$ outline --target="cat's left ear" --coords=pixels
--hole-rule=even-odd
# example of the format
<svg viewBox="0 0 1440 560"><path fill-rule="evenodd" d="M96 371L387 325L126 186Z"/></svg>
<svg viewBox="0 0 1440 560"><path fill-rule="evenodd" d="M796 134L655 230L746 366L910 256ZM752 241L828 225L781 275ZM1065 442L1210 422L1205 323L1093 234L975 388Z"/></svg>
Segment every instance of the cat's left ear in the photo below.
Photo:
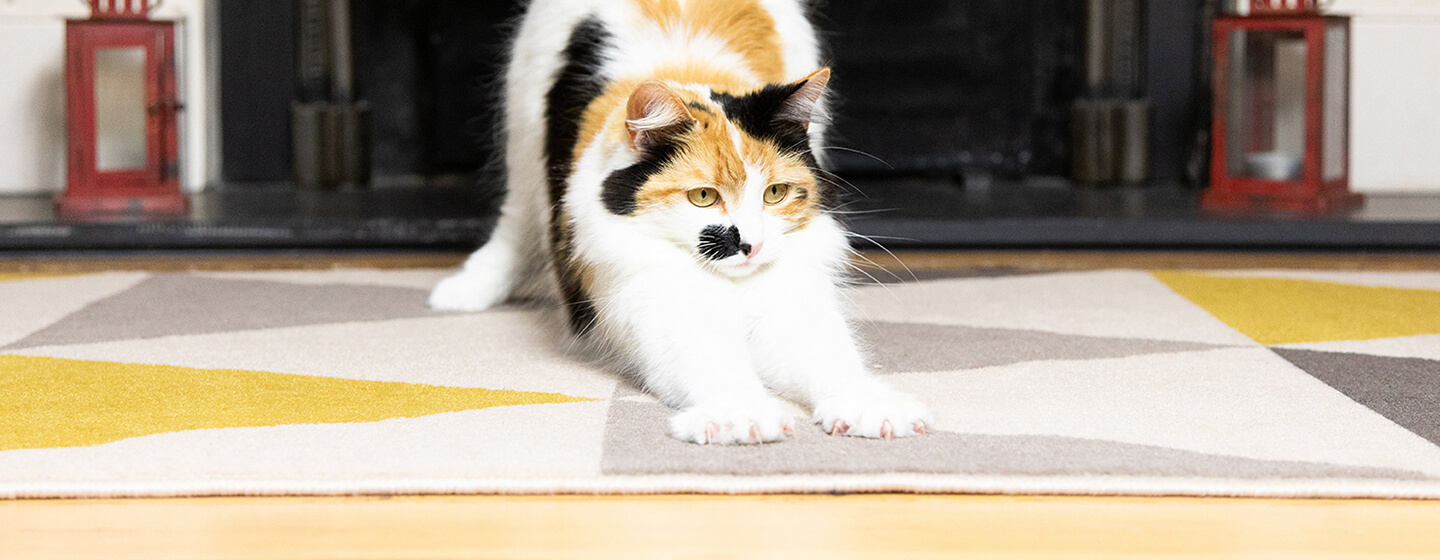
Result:
<svg viewBox="0 0 1440 560"><path fill-rule="evenodd" d="M790 85L799 87L780 105L773 118L777 121L799 124L808 131L810 123L817 118L816 112L823 97L831 75L830 67L822 67L804 78Z"/></svg>
<svg viewBox="0 0 1440 560"><path fill-rule="evenodd" d="M641 83L631 95L627 104L627 118L626 125L632 148L642 152L669 141L690 129L696 121L686 107L684 101L662 83L654 80Z"/></svg>

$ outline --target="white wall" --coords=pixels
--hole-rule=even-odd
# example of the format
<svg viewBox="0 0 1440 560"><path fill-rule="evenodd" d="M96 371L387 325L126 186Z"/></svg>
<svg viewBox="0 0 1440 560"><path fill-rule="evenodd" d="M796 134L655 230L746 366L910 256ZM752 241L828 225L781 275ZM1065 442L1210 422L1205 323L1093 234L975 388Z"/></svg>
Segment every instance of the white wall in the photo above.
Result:
<svg viewBox="0 0 1440 560"><path fill-rule="evenodd" d="M1353 15L1352 30L1351 181L1353 189L1368 192L1440 192L1440 0L1336 0L1332 11Z"/></svg>
<svg viewBox="0 0 1440 560"><path fill-rule="evenodd" d="M87 18L89 9L78 0L0 0L0 194L57 192L64 189L66 170L64 47L64 18ZM177 21L176 47L183 73L180 77L181 96L186 108L181 117L182 183L190 190L198 190L215 177L213 155L218 152L218 124L213 105L213 49L206 23L207 9L214 0L166 0L153 18Z"/></svg>
<svg viewBox="0 0 1440 560"><path fill-rule="evenodd" d="M48 20L0 16L0 54L0 106L0 193L52 191L64 184L66 173L64 46L63 23Z"/></svg>

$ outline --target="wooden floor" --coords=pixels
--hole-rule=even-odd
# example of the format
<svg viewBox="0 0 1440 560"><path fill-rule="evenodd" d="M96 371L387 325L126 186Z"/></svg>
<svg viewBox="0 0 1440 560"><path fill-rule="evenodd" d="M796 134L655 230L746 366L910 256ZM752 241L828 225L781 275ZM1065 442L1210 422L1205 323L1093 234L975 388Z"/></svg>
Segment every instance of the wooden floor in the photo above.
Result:
<svg viewBox="0 0 1440 560"><path fill-rule="evenodd" d="M624 496L263 498L209 498L130 500L0 500L0 558L510 558L1025 558L1440 558L1440 501L1316 500L879 495L843 496ZM1440 255L1010 252L911 252L899 256L911 269L988 266L1059 270L1122 267L1149 268L1283 268L1440 270ZM0 258L0 274L59 274L116 269L172 270L211 269L455 266L464 255L192 256ZM889 254L866 255L889 270L901 269Z"/></svg>
<svg viewBox="0 0 1440 560"><path fill-rule="evenodd" d="M883 558L1186 558L1220 556L1244 558L1440 558L1440 502L1396 501L1317 501L1154 498L1093 498L863 495L859 496L451 497L343 498L215 498L136 500L55 500L0 502L0 558L268 559L351 558Z"/></svg>

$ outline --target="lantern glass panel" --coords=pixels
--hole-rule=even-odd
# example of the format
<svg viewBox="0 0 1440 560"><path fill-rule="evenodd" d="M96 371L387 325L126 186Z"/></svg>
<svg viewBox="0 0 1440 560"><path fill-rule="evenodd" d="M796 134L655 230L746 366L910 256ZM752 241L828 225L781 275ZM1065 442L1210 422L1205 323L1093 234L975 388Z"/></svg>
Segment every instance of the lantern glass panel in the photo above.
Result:
<svg viewBox="0 0 1440 560"><path fill-rule="evenodd" d="M94 86L96 138L96 169L102 171L144 169L147 161L146 53L144 47L97 48L94 55Z"/></svg>
<svg viewBox="0 0 1440 560"><path fill-rule="evenodd" d="M1323 180L1330 181L1345 178L1348 155L1347 151L1348 143L1348 26L1342 23L1327 25L1325 33L1324 85L1322 154L1323 164Z"/></svg>
<svg viewBox="0 0 1440 560"><path fill-rule="evenodd" d="M1250 30L1240 29L1231 34L1229 49L1228 104L1226 142L1229 175L1274 181L1292 181L1300 178L1306 146L1306 89L1307 47L1303 30Z"/></svg>

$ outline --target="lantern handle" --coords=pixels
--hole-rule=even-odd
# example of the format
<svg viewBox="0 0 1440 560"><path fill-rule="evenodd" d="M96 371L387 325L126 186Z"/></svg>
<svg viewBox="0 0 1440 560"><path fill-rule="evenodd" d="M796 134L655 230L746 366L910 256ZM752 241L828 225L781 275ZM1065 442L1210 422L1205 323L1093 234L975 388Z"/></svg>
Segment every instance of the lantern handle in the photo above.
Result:
<svg viewBox="0 0 1440 560"><path fill-rule="evenodd" d="M158 0L153 4L149 6L149 10L153 11L158 9L165 4L164 0ZM77 0L87 7L93 7L93 0Z"/></svg>

